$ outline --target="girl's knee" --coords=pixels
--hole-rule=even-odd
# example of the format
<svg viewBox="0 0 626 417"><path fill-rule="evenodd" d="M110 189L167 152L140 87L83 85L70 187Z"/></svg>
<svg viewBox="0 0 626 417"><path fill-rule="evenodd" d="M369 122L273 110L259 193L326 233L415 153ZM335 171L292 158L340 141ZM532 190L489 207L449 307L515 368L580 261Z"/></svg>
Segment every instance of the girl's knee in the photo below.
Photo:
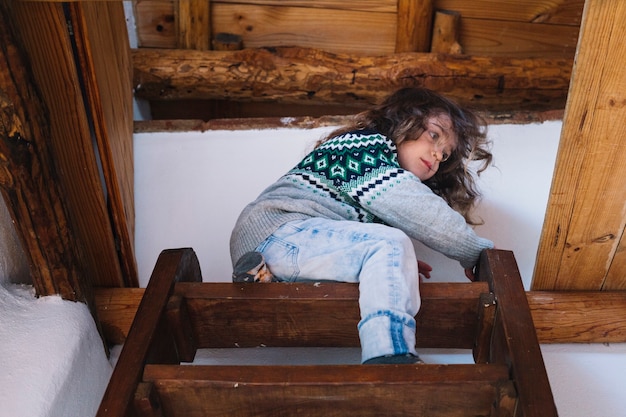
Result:
<svg viewBox="0 0 626 417"><path fill-rule="evenodd" d="M387 235L385 236L383 244L393 247L394 252L399 252L403 256L407 257L411 259L415 257L413 242L409 236L401 230L393 228L389 228Z"/></svg>

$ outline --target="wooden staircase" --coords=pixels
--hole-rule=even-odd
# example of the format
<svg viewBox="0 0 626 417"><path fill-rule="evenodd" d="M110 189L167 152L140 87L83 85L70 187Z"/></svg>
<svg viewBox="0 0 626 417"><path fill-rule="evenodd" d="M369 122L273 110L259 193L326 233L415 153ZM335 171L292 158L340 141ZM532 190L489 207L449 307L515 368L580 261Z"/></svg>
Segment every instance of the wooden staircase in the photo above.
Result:
<svg viewBox="0 0 626 417"><path fill-rule="evenodd" d="M197 258L191 248L166 250L161 253L130 330L98 412L97 417L112 416L294 416L470 416L553 417L557 413L523 286L512 251L488 250L482 254L476 283L421 283L422 306L417 316L417 348L472 348L475 364L435 365L181 365L193 361L197 349L251 347L358 347L358 285L343 283L282 283L260 284L203 283Z"/></svg>

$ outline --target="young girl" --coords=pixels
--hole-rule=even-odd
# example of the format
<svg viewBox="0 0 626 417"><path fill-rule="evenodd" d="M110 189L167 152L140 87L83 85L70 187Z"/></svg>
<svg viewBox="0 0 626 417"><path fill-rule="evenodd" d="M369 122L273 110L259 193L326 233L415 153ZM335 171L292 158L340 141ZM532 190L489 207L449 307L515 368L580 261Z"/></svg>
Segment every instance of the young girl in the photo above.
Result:
<svg viewBox="0 0 626 417"><path fill-rule="evenodd" d="M477 173L482 172L491 162L486 134L476 115L434 92L418 88L404 88L391 95L382 104L356 116L352 124L333 132L296 166L267 189L241 213L232 233L230 245L235 271L233 279L238 282L249 268L249 260L263 259L276 281L331 281L359 282L359 302L361 318L358 327L364 363L421 363L415 349L415 316L420 308L419 273L429 278L430 266L417 260L411 237L461 263L470 280L482 249L494 247L492 242L477 235L470 226L475 224L469 215L479 194L467 163L478 161Z"/></svg>

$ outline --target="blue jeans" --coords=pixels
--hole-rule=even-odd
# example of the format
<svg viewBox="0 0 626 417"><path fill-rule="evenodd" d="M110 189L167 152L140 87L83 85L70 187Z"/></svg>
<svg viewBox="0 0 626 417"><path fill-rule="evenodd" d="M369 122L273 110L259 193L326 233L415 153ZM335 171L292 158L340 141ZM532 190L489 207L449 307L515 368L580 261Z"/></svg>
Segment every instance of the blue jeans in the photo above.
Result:
<svg viewBox="0 0 626 417"><path fill-rule="evenodd" d="M415 354L415 318L420 306L418 265L412 242L404 232L388 226L377 224L330 220L322 218L313 218L301 221L293 221L283 225L256 248L263 254L270 270L278 280L290 282L301 281L338 281L359 283L359 302L361 318L358 327L362 351L362 362L378 356L410 353Z"/></svg>

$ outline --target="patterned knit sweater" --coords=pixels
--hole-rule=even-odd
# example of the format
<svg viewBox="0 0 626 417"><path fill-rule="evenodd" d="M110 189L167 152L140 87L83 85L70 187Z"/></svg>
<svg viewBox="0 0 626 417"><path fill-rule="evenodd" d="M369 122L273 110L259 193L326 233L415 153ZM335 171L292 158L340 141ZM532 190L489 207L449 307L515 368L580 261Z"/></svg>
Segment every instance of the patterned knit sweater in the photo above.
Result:
<svg viewBox="0 0 626 417"><path fill-rule="evenodd" d="M475 266L481 250L494 247L492 242L477 235L460 214L455 211L440 197L435 194L412 173L401 168L398 163L395 144L380 133L368 131L357 131L332 138L316 148L295 167L268 188L242 211L232 233L230 245L233 263L246 252L252 251L278 228L286 222L314 217L363 222L378 222L400 229L412 238L449 257L458 260L464 268Z"/></svg>

